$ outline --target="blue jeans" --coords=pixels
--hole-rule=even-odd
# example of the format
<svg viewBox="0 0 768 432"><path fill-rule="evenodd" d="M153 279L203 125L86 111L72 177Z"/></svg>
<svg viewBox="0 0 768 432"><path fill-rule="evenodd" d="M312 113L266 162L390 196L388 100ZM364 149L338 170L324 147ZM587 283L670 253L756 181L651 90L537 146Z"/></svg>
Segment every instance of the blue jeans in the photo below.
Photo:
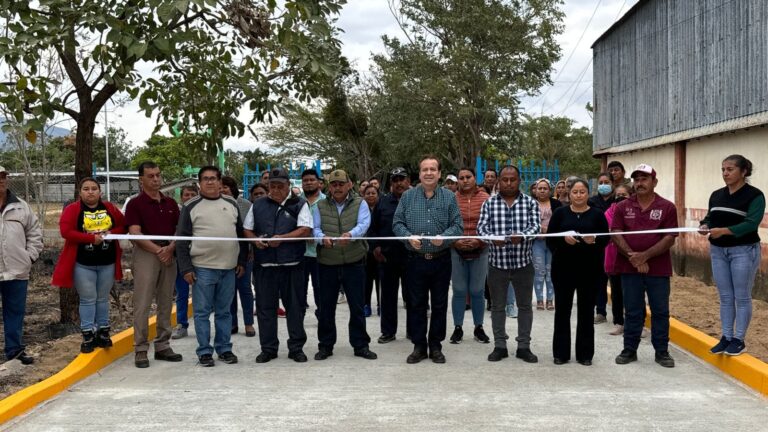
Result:
<svg viewBox="0 0 768 432"><path fill-rule="evenodd" d="M241 277L237 277L235 283L236 292L233 296L230 311L232 318L232 328L237 327L238 323L237 312L237 298L239 293L240 302L242 306L244 325L254 325L254 293L251 285L253 266L253 262L251 261L246 264L244 273Z"/></svg>
<svg viewBox="0 0 768 432"><path fill-rule="evenodd" d="M488 250L487 248L482 251L480 256L471 260L465 260L453 249L451 250L452 278L453 295L452 300L452 313L455 326L462 326L464 321L466 300L467 294L469 292L473 318L475 326L482 325L483 321L485 303L484 294L485 281L488 273Z"/></svg>
<svg viewBox="0 0 768 432"><path fill-rule="evenodd" d="M751 294L757 270L761 260L760 242L749 245L726 247L720 247L710 244L711 260L713 278L718 289L720 304L720 314L723 336L729 339L734 338L744 340L752 315L752 298Z"/></svg>
<svg viewBox="0 0 768 432"><path fill-rule="evenodd" d="M235 291L235 269L223 270L195 267L196 280L193 286L193 299L194 323L198 346L195 353L199 356L206 354L213 354L214 349L219 354L233 350L230 340L231 334L231 320L230 307ZM210 344L210 313L214 313L214 325L215 329L214 348Z"/></svg>
<svg viewBox="0 0 768 432"><path fill-rule="evenodd" d="M109 326L109 294L114 283L114 264L99 266L86 266L76 263L74 269L74 285L80 298L79 311L82 331L96 330L98 328Z"/></svg>
<svg viewBox="0 0 768 432"><path fill-rule="evenodd" d="M534 289L537 301L545 301L543 294L544 285L546 284L546 301L553 301L554 297L554 287L551 278L551 270L552 254L546 244L546 239L537 239L533 241L532 250L532 259L535 273L534 278Z"/></svg>
<svg viewBox="0 0 768 432"><path fill-rule="evenodd" d="M516 302L516 298L514 288L512 283L511 282L508 284L507 295L507 306L514 306Z"/></svg>
<svg viewBox="0 0 768 432"><path fill-rule="evenodd" d="M189 291L190 293L189 284L184 279L182 273L177 273L175 284L176 294L176 313L177 323L181 325L184 329L189 327L188 319L188 311Z"/></svg>
<svg viewBox="0 0 768 432"><path fill-rule="evenodd" d="M4 329L5 345L4 351L7 359L13 358L25 348L22 342L22 329L26 303L28 280L10 280L8 281L0 281L0 296L2 299L2 312Z"/></svg>
<svg viewBox="0 0 768 432"><path fill-rule="evenodd" d="M647 292L648 301L651 311L651 340L656 352L668 351L669 335L669 310L670 278L661 276L650 276L642 274L621 274L625 315L624 340L624 348L636 351L639 346L646 309L645 296Z"/></svg>

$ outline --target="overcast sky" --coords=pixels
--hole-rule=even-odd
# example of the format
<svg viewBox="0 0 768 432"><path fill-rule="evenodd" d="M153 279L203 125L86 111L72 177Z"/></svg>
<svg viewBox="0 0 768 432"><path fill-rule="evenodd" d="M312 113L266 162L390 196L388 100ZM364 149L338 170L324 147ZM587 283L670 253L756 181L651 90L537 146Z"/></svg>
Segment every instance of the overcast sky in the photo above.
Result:
<svg viewBox="0 0 768 432"><path fill-rule="evenodd" d="M591 121L584 107L592 97L591 44L638 0L565 0L564 11L566 15L564 32L557 38L562 50L562 57L552 72L553 86L543 88L540 95L524 99L522 104L525 111L533 114L562 115L575 119L578 124L591 128ZM348 57L362 74L370 68L372 54L384 51L380 35L398 36L400 32L389 10L387 0L349 0L342 11L338 24L345 32L341 35L343 54ZM155 123L137 111L138 103L132 102L109 114L109 124L123 128L134 147L143 144L149 137ZM225 142L225 148L239 150L250 149L257 145L256 140L247 135L240 139L231 139ZM97 129L99 134L104 132Z"/></svg>

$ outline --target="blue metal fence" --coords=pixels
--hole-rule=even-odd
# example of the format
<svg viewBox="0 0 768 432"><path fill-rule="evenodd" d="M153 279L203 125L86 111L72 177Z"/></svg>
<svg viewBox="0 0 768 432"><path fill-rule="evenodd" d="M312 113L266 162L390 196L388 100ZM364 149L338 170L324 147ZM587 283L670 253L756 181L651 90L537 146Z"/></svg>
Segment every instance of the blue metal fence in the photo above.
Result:
<svg viewBox="0 0 768 432"><path fill-rule="evenodd" d="M269 172L273 167L268 163L264 169L257 163L254 170L250 169L247 164L244 166L243 185L243 190L246 195L251 186L260 182L262 173L265 171ZM288 167L283 167L288 171L290 179L300 181L301 179L301 173L308 168L304 162L299 163L289 162ZM314 164L314 168L318 175L318 177L322 177L321 164L320 160L316 160Z"/></svg>
<svg viewBox="0 0 768 432"><path fill-rule="evenodd" d="M520 173L522 182L521 186L521 190L527 192L529 185L541 178L546 178L554 185L560 178L559 162L556 159L550 166L546 160L542 161L531 161L526 164L519 159L516 165ZM484 181L484 173L489 167L489 161L485 160L478 156L476 160L477 183L481 185ZM498 173L501 168L506 165L513 165L512 159L505 161L496 160L490 166L493 169Z"/></svg>

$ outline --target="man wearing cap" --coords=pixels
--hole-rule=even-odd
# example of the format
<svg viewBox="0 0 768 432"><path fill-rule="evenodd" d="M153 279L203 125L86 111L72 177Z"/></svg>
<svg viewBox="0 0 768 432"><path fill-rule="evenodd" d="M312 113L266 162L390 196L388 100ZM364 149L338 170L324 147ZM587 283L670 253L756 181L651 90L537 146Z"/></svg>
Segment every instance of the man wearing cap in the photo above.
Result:
<svg viewBox="0 0 768 432"><path fill-rule="evenodd" d="M370 338L366 331L364 310L365 274L365 259L367 252L367 243L363 240L352 240L366 235L370 222L370 211L365 201L359 197L350 194L351 183L346 172L342 170L335 170L328 176L329 188L329 197L319 201L313 215L314 221L314 236L318 244L317 255L319 266L320 284L318 320L318 350L314 360L324 360L333 355L333 350L337 337L335 318L336 306L340 288L344 290L350 310L349 327L349 340L356 356L372 360L378 356L369 349Z"/></svg>
<svg viewBox="0 0 768 432"><path fill-rule="evenodd" d="M455 194L458 189L458 180L456 176L452 174L450 174L446 176L443 187L449 190Z"/></svg>
<svg viewBox="0 0 768 432"><path fill-rule="evenodd" d="M435 156L427 155L419 163L419 177L421 184L403 194L393 218L393 232L399 237L410 237L406 245L408 252L406 278L409 294L409 306L407 311L409 332L415 349L407 358L407 363L412 364L417 363L429 357L435 363L445 363L446 359L442 351L442 343L446 335L446 326L448 295L451 273L450 241L439 239L425 240L421 236L461 236L463 232L463 222L454 193L437 185L440 179L440 162ZM427 311L431 299L431 316L428 326Z"/></svg>
<svg viewBox="0 0 768 432"><path fill-rule="evenodd" d="M306 362L307 358L302 349L307 339L303 321L306 310L306 285L304 281L304 255L307 247L303 241L273 240L310 237L313 224L308 205L304 199L290 194L290 182L288 172L280 167L269 172L269 194L255 200L244 222L245 236L249 238L268 238L274 241L254 241L254 280L256 299L256 310L261 352L256 358L256 363L265 363L277 357L279 342L277 332L277 312L280 298L285 308L287 321L289 358L297 362Z"/></svg>
<svg viewBox="0 0 768 432"><path fill-rule="evenodd" d="M406 249L404 243L397 241L370 241L370 247L372 248L374 257L379 264L379 274L381 282L381 318L380 323L381 335L378 339L378 343L383 344L396 340L398 321L398 292L401 285L403 291L402 295L407 308L407 286L405 285ZM391 193L382 197L376 206L371 217L371 226L369 232L370 237L394 237L395 235L392 230L393 217L403 193L410 188L410 178L406 168L398 167L390 171L390 183Z"/></svg>
<svg viewBox="0 0 768 432"><path fill-rule="evenodd" d="M26 202L14 195L8 188L8 173L5 168L0 167L0 296L2 303L4 334L4 353L7 360L17 359L24 365L32 364L35 359L25 353L25 347L22 341L22 331L26 302L28 281L32 263L37 260L43 248L42 233L37 217Z"/></svg>
<svg viewBox="0 0 768 432"><path fill-rule="evenodd" d="M154 343L154 360L177 362L182 361L182 355L174 352L169 343L172 333L170 318L173 304L173 293L177 272L177 264L174 255L176 246L174 241L160 240L134 240L133 258L134 290L133 301L135 366L140 369L149 367L148 352L149 318L153 298L157 306L157 333ZM130 235L171 236L175 235L180 213L178 205L173 199L159 192L163 183L161 171L157 164L151 161L145 161L138 166L138 173L142 192L135 198L130 200L125 208L125 222Z"/></svg>
<svg viewBox="0 0 768 432"><path fill-rule="evenodd" d="M676 233L649 234L617 235L612 237L619 251L615 265L616 272L621 274L625 313L624 348L615 360L617 364L626 364L637 360L637 351L641 336L645 307L645 295L647 295L651 312L651 341L656 352L655 361L665 367L674 367L674 361L668 353L669 333L669 310L670 278L672 274L672 266L670 250L675 241ZM655 171L649 164L639 164L631 174L636 194L617 204L611 226L611 232L638 231L677 228L677 212L674 204L655 193L655 188L658 182Z"/></svg>

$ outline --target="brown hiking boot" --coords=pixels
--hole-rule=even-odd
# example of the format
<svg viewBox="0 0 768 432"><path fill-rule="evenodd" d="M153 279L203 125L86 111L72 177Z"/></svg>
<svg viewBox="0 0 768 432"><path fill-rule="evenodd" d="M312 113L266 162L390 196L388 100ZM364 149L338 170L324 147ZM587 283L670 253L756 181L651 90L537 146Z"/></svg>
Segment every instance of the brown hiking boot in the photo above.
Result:
<svg viewBox="0 0 768 432"><path fill-rule="evenodd" d="M147 368L149 367L149 363L147 355L147 352L143 351L145 352L136 352L135 355L135 366L138 368Z"/></svg>
<svg viewBox="0 0 768 432"><path fill-rule="evenodd" d="M173 362L179 362L183 359L181 354L175 353L170 347L160 351L155 351L154 356L155 360L159 360Z"/></svg>

